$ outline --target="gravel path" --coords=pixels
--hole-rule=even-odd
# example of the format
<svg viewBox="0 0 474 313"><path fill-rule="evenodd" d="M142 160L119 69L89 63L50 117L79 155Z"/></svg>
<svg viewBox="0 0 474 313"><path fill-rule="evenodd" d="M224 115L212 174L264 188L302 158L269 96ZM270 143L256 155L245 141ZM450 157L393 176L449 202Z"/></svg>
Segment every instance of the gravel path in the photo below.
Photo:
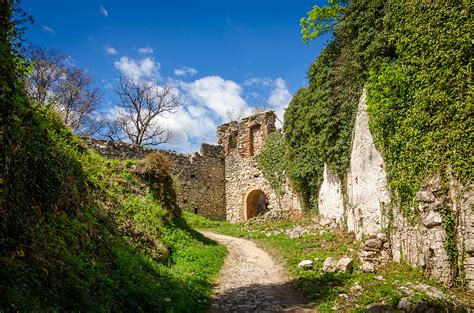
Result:
<svg viewBox="0 0 474 313"><path fill-rule="evenodd" d="M267 253L248 240L202 231L204 235L226 246L229 253L223 267L220 272L220 276L214 290L210 312L315 312L294 285L289 277L281 266L273 261Z"/></svg>

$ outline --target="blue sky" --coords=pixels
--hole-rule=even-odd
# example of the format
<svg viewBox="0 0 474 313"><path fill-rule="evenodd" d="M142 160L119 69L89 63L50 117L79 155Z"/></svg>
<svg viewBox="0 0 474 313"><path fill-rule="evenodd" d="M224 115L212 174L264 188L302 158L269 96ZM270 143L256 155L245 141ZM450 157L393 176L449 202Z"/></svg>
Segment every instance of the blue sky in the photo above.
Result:
<svg viewBox="0 0 474 313"><path fill-rule="evenodd" d="M327 1L287 0L207 0L131 1L23 0L20 5L36 20L35 25L29 27L26 37L29 41L47 48L58 49L69 55L71 64L85 68L94 79L103 96L103 103L100 110L103 114L112 115L117 100L113 90L120 73L153 81L157 84L171 83L175 85L185 104L179 111L161 121L172 130L173 139L165 148L186 152L197 150L201 142L215 143L215 127L233 117L248 114L253 106L261 106L275 109L280 118L292 95L306 84L306 71L309 65L317 56L330 37L323 37L306 45L301 40L299 21L314 4L325 4Z"/></svg>

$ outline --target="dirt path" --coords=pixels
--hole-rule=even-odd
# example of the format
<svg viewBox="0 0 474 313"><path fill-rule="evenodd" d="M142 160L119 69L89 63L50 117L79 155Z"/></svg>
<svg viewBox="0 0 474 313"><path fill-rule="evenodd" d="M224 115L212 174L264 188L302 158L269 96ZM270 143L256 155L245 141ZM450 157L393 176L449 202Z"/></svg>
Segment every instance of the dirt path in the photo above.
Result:
<svg viewBox="0 0 474 313"><path fill-rule="evenodd" d="M202 231L204 235L226 246L229 253L224 265L220 272L220 276L214 290L210 312L313 312L305 299L295 287L291 280L282 267L273 261L271 257L254 243L248 240Z"/></svg>

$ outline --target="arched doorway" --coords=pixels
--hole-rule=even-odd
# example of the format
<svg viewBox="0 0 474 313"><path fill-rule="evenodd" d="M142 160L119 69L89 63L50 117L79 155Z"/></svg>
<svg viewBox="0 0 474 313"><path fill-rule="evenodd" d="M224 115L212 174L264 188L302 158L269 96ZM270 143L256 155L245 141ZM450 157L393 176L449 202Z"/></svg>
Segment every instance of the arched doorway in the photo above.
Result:
<svg viewBox="0 0 474 313"><path fill-rule="evenodd" d="M245 219L248 219L265 212L268 210L267 207L267 199L265 195L260 189L255 189L257 190L253 190L247 194L246 200L246 204Z"/></svg>

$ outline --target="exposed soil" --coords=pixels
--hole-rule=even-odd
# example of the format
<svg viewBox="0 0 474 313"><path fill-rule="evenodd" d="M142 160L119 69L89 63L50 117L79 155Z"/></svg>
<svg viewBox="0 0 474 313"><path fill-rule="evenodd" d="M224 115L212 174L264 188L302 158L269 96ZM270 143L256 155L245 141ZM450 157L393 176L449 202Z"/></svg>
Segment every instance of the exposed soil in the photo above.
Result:
<svg viewBox="0 0 474 313"><path fill-rule="evenodd" d="M226 246L229 253L214 289L210 312L314 312L313 306L308 302L292 281L281 265L277 263L264 251L254 243L248 240L202 231L204 235Z"/></svg>

